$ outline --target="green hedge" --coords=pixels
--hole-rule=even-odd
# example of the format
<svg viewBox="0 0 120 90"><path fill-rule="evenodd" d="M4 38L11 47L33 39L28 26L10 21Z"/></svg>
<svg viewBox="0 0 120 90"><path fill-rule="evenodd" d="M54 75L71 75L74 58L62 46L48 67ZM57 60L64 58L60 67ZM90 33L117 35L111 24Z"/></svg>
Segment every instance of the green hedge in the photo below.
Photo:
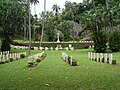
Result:
<svg viewBox="0 0 120 90"><path fill-rule="evenodd" d="M73 48L74 47L76 49L80 49L87 48L94 43L90 42L92 43L89 42L88 44L88 42L84 43L79 43L81 42L77 43L66 42L62 42L60 43L63 48L68 47L69 47L69 44L71 44ZM54 43L48 42L44 43L42 43L42 47L49 47L47 48L54 47L54 49L57 45L57 43L52 42ZM35 46L39 47L39 43L32 43L33 46Z"/></svg>

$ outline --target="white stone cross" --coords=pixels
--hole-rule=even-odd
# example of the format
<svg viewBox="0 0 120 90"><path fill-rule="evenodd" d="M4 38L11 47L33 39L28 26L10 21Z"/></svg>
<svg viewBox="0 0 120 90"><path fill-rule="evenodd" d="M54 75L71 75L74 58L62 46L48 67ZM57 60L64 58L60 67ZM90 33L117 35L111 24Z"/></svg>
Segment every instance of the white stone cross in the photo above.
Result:
<svg viewBox="0 0 120 90"><path fill-rule="evenodd" d="M61 34L57 33L57 42L60 42L59 37L59 35Z"/></svg>

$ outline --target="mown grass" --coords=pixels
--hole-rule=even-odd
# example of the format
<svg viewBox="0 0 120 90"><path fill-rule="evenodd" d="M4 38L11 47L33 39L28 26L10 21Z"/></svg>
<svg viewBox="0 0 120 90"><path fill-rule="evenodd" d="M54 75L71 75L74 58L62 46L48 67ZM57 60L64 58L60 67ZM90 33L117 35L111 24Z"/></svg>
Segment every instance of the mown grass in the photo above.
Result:
<svg viewBox="0 0 120 90"><path fill-rule="evenodd" d="M87 52L92 50L88 49L80 49L82 50L70 51L63 51L65 52L73 56L73 58L77 59L78 61L78 65L80 66L70 66L61 59L61 53L62 51L45 51L47 55L47 57L35 67L31 68L27 68L27 58L12 62L0 65L0 90L119 90L120 88L120 66L116 66L103 63L99 62L91 61L87 59ZM114 58L116 58L118 64L119 62L120 64L120 58L119 53L120 55L119 51L118 53L112 53L114 54ZM35 54L43 51L32 51L31 54Z"/></svg>

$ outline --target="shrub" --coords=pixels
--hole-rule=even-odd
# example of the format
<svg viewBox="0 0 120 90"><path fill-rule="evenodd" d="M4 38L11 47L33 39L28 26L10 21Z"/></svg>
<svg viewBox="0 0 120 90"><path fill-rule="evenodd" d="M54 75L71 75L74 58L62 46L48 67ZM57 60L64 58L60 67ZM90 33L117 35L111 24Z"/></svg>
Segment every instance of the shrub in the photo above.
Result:
<svg viewBox="0 0 120 90"><path fill-rule="evenodd" d="M94 31L93 34L94 48L95 51L99 53L101 53L105 52L105 51L107 47L106 42L107 44L107 39L106 32L100 30L98 31Z"/></svg>
<svg viewBox="0 0 120 90"><path fill-rule="evenodd" d="M6 62L0 62L0 64L4 64Z"/></svg>
<svg viewBox="0 0 120 90"><path fill-rule="evenodd" d="M72 66L77 66L77 60L73 60L72 62Z"/></svg>
<svg viewBox="0 0 120 90"><path fill-rule="evenodd" d="M107 60L107 63L109 63L109 57Z"/></svg>
<svg viewBox="0 0 120 90"><path fill-rule="evenodd" d="M95 61L97 61L97 58L95 58Z"/></svg>
<svg viewBox="0 0 120 90"><path fill-rule="evenodd" d="M41 62L41 60L42 59L38 58L37 57L36 62Z"/></svg>
<svg viewBox="0 0 120 90"><path fill-rule="evenodd" d="M9 59L11 63L14 59L13 58L9 58Z"/></svg>
<svg viewBox="0 0 120 90"><path fill-rule="evenodd" d="M112 64L115 65L116 64L116 60L112 60Z"/></svg>
<svg viewBox="0 0 120 90"><path fill-rule="evenodd" d="M103 56L102 61L104 64L104 58Z"/></svg>
<svg viewBox="0 0 120 90"><path fill-rule="evenodd" d="M10 43L5 40L3 40L2 43L1 47L1 51L10 51L11 47L10 48Z"/></svg>
<svg viewBox="0 0 120 90"><path fill-rule="evenodd" d="M114 30L111 34L109 40L109 47L112 52L116 52L120 50L120 31L116 30Z"/></svg>
<svg viewBox="0 0 120 90"><path fill-rule="evenodd" d="M68 57L68 64L70 64L70 59L71 59L69 55Z"/></svg>
<svg viewBox="0 0 120 90"><path fill-rule="evenodd" d="M25 55L23 54L20 55L21 58L25 58Z"/></svg>
<svg viewBox="0 0 120 90"><path fill-rule="evenodd" d="M42 55L43 59L45 58L47 54L44 54Z"/></svg>
<svg viewBox="0 0 120 90"><path fill-rule="evenodd" d="M36 66L36 64L34 60L28 62L28 67L32 67Z"/></svg>

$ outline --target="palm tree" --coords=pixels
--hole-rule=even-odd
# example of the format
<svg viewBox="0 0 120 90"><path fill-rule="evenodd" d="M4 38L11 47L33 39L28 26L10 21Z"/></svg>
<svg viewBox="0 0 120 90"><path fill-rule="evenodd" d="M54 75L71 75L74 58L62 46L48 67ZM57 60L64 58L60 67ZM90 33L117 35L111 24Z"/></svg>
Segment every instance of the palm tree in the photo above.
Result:
<svg viewBox="0 0 120 90"><path fill-rule="evenodd" d="M57 18L59 13L60 7L59 5L55 4L54 4L52 8L55 13L55 16L57 20Z"/></svg>
<svg viewBox="0 0 120 90"><path fill-rule="evenodd" d="M36 4L39 3L39 0L30 0L31 5L34 4L34 14L36 14Z"/></svg>
<svg viewBox="0 0 120 90"><path fill-rule="evenodd" d="M46 7L46 0L44 0L44 9L43 20L42 29L42 33L40 39L40 46L38 47L41 47L42 40L43 36L43 34L45 23L45 19Z"/></svg>
<svg viewBox="0 0 120 90"><path fill-rule="evenodd" d="M31 46L31 14L30 3L32 6L33 2L34 4L38 3L38 0L28 0L28 5L29 17L29 43L28 56L28 62L31 62L30 54Z"/></svg>

